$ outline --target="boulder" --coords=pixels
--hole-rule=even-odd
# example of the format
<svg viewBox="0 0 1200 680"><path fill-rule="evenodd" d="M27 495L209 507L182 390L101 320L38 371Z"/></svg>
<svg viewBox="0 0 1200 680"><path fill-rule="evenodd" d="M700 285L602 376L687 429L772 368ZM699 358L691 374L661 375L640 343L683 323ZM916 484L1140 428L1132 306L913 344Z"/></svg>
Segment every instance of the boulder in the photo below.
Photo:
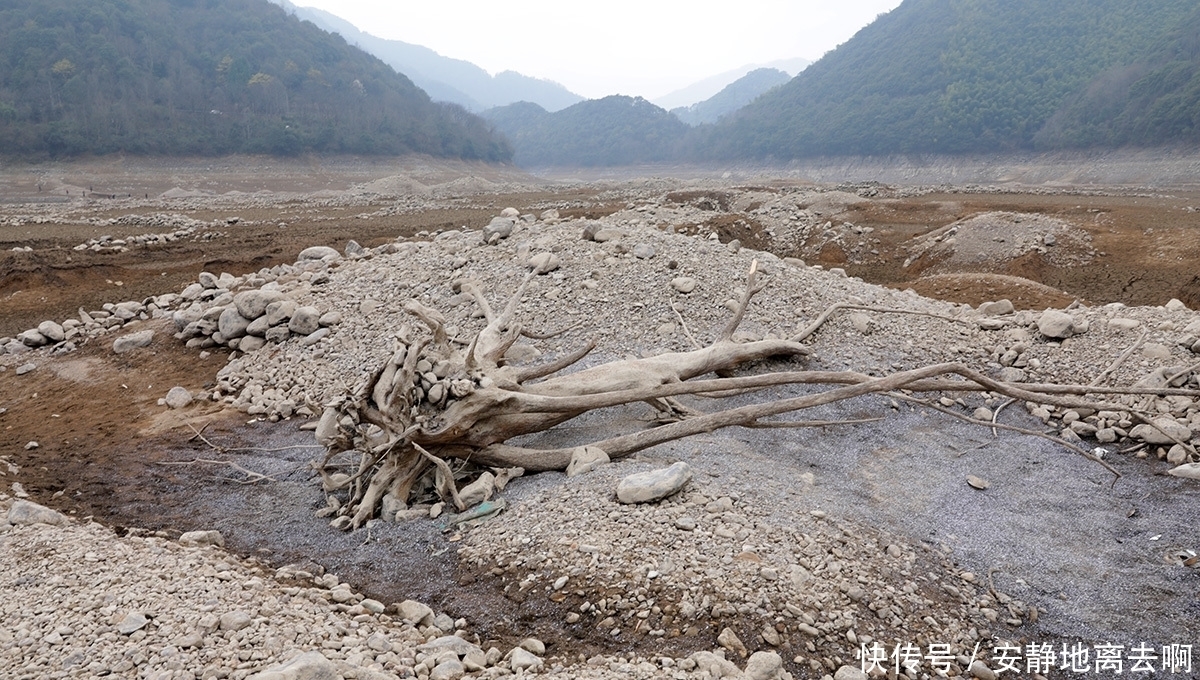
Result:
<svg viewBox="0 0 1200 680"><path fill-rule="evenodd" d="M30 329L17 334L17 339L27 347L40 347L49 343L48 339L36 329Z"/></svg>
<svg viewBox="0 0 1200 680"><path fill-rule="evenodd" d="M116 338L113 344L113 351L118 354L126 353L135 349L145 347L151 344L153 337L153 330L148 329Z"/></svg>
<svg viewBox="0 0 1200 680"><path fill-rule="evenodd" d="M515 225L515 221L511 218L505 217L496 217L486 226L482 229L482 238L484 243L493 243L501 239L508 238L511 234Z"/></svg>
<svg viewBox="0 0 1200 680"><path fill-rule="evenodd" d="M543 275L558 269L561 265L561 258L556 254L549 252L544 252L534 255L529 259L528 264L536 274Z"/></svg>
<svg viewBox="0 0 1200 680"><path fill-rule="evenodd" d="M244 353L252 353L262 348L266 344L266 340L264 338L248 335L240 339L238 343L237 349Z"/></svg>
<svg viewBox="0 0 1200 680"><path fill-rule="evenodd" d="M349 240L346 245L344 251L346 257L355 258L359 258L365 256L367 252L366 249L354 240Z"/></svg>
<svg viewBox="0 0 1200 680"><path fill-rule="evenodd" d="M610 458L607 453L598 447L590 446L580 446L572 451L572 456L566 471L567 477L574 477L585 473L610 462Z"/></svg>
<svg viewBox="0 0 1200 680"><path fill-rule="evenodd" d="M265 316L268 326L276 326L290 319L299 306L294 301L285 299L274 302L268 305L266 309Z"/></svg>
<svg viewBox="0 0 1200 680"><path fill-rule="evenodd" d="M213 530L197 530L183 533L178 540L181 545L192 547L213 546L224 547L224 541L223 536L219 531Z"/></svg>
<svg viewBox="0 0 1200 680"><path fill-rule="evenodd" d="M783 661L778 653L767 651L754 652L748 661L744 673L747 680L778 680L782 677L783 669Z"/></svg>
<svg viewBox="0 0 1200 680"><path fill-rule="evenodd" d="M173 409L179 409L184 408L192 403L193 397L190 391L183 387L179 386L175 386L169 390L164 400L167 406Z"/></svg>
<svg viewBox="0 0 1200 680"><path fill-rule="evenodd" d="M1173 444L1176 439L1186 442L1190 440L1192 432L1188 426L1180 423L1170 416L1161 416L1152 420L1153 425L1143 423L1136 426L1129 433L1131 437L1138 439L1149 444Z"/></svg>
<svg viewBox="0 0 1200 680"><path fill-rule="evenodd" d="M1014 313L1015 309L1013 304L1008 298L993 302L984 302L979 306L978 311L982 314L989 316L1000 316Z"/></svg>
<svg viewBox="0 0 1200 680"><path fill-rule="evenodd" d="M1036 323L1039 331L1044 337L1055 339L1063 339L1071 337L1076 332L1074 320L1069 314L1055 310L1045 310Z"/></svg>
<svg viewBox="0 0 1200 680"><path fill-rule="evenodd" d="M234 296L233 302L241 316L249 320L254 320L264 315L268 306L272 303L286 299L282 292L274 290L257 290L244 291Z"/></svg>
<svg viewBox="0 0 1200 680"><path fill-rule="evenodd" d="M53 343L62 342L65 338L65 332L63 327L59 324L51 320L47 320L39 324L37 328L38 332L49 341Z"/></svg>
<svg viewBox="0 0 1200 680"><path fill-rule="evenodd" d="M290 331L300 335L308 335L317 331L320 327L319 322L321 315L317 307L305 306L295 309L287 326Z"/></svg>
<svg viewBox="0 0 1200 680"><path fill-rule="evenodd" d="M231 305L222 312L218 320L218 331L225 340L239 338L247 334L247 330L251 322L251 318L245 316L240 313L236 305Z"/></svg>
<svg viewBox="0 0 1200 680"><path fill-rule="evenodd" d="M333 248L325 246L314 246L302 250L297 257L297 261L334 259L338 259L342 256Z"/></svg>
<svg viewBox="0 0 1200 680"><path fill-rule="evenodd" d="M617 489L617 495L620 502L628 504L650 502L664 498L678 491L691 480L693 474L692 469L687 463L680 461L667 468L629 475L620 482Z"/></svg>
<svg viewBox="0 0 1200 680"><path fill-rule="evenodd" d="M418 625L427 625L432 622L434 615L433 610L428 606L420 602L413 600L405 600L397 605L398 610L401 618L412 622Z"/></svg>
<svg viewBox="0 0 1200 680"><path fill-rule="evenodd" d="M54 510L30 501L18 499L14 501L7 515L7 520L10 524L21 525L40 524L57 525L64 525L69 520L66 516Z"/></svg>
<svg viewBox="0 0 1200 680"><path fill-rule="evenodd" d="M337 665L325 657L318 651L311 651L300 655L282 664L272 666L256 674L249 676L248 680L337 680L340 676Z"/></svg>

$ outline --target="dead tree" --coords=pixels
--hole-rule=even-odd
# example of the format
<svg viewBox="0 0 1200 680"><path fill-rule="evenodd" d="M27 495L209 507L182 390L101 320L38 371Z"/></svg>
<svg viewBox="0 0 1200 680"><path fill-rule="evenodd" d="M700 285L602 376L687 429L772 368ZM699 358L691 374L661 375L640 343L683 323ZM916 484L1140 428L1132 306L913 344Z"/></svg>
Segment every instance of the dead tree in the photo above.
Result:
<svg viewBox="0 0 1200 680"><path fill-rule="evenodd" d="M960 363L938 364L877 378L858 373L797 370L748 376L695 379L708 375L729 376L740 366L767 358L807 356L811 351L801 343L844 304L831 307L814 324L792 338L734 342L734 335L754 295L765 287L754 262L749 270L745 291L730 320L714 344L696 350L607 363L562 375L597 346L594 340L562 359L540 366L507 366L504 355L524 333L516 318L517 307L532 274L527 275L502 312L496 314L477 282L456 282L458 289L474 298L488 323L469 343L448 337L441 313L412 300L404 308L421 323L402 328L390 359L376 369L360 387L326 407L315 434L328 451L318 467L328 489L344 489L347 502L337 504L345 526L356 528L375 516L387 496L394 507L407 501L424 478L444 500L464 509L451 461L468 461L477 466L535 471L565 470L579 447L540 449L507 444L512 438L544 431L593 410L640 402L653 406L667 424L586 444L616 459L658 444L725 427L787 425L763 419L868 394L894 392L987 391L1037 403L1125 411L1129 407L1083 399L1082 394L1133 393L1139 391L1079 386L1020 385L998 382ZM683 395L727 396L787 384L841 385L823 391L704 413L685 408L674 399ZM331 475L331 461L348 452L359 454L355 471L349 475ZM1060 440L1061 444L1117 472L1090 453Z"/></svg>

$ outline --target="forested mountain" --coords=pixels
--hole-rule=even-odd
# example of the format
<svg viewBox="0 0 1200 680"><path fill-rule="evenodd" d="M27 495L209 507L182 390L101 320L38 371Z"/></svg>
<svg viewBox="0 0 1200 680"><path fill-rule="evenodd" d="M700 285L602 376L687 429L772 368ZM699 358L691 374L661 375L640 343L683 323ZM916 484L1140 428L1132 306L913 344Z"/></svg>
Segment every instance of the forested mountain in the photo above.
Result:
<svg viewBox="0 0 1200 680"><path fill-rule="evenodd" d="M195 154L324 152L387 155L412 152L490 160L506 160L512 152L483 120L454 105L434 103L410 81L374 57L262 0L0 0L0 154L27 157L60 157L88 153Z"/></svg>
<svg viewBox="0 0 1200 680"><path fill-rule="evenodd" d="M688 126L671 114L640 97L611 96L600 99L584 101L552 114L534 104L523 102L486 111L482 115L511 140L515 149L514 162L524 166L600 166L627 165L658 161L678 156Z"/></svg>
<svg viewBox="0 0 1200 680"><path fill-rule="evenodd" d="M789 81L791 77L785 71L769 68L762 68L751 71L708 99L688 106L672 109L671 113L687 124L694 126L706 123L714 123L722 117L739 109L769 90Z"/></svg>
<svg viewBox="0 0 1200 680"><path fill-rule="evenodd" d="M298 17L307 20L328 31L338 33L349 42L376 56L411 79L435 100L456 103L475 112L520 101L534 102L550 111L557 111L584 99L556 82L531 77L512 71L501 72L493 76L478 66L467 61L445 57L426 47L377 37L361 31L353 25L337 16L315 8L298 7L285 0L274 0Z"/></svg>
<svg viewBox="0 0 1200 680"><path fill-rule="evenodd" d="M1102 73L1119 80L1124 67L1146 63L1146 57L1169 44L1168 37L1196 13L1196 0L908 0L883 16L780 88L760 98L706 133L696 148L702 157L771 157L779 159L817 155L883 154L913 152L988 152L1032 148L1038 135L1056 113L1072 104L1092 84L1103 88ZM1181 97L1194 72L1170 59L1160 62L1162 83L1144 90L1175 91ZM1068 115L1057 119L1066 131L1052 137L1060 142L1072 139ZM1130 82L1130 97L1149 96L1142 90L1134 91ZM1173 43L1186 53L1186 39ZM1156 137L1170 142L1170 134Z"/></svg>
<svg viewBox="0 0 1200 680"><path fill-rule="evenodd" d="M1035 137L1035 143L1042 147L1135 146L1151 146L1200 143L1200 7L1161 40L1158 46L1143 58L1107 69L1094 79L1053 116Z"/></svg>

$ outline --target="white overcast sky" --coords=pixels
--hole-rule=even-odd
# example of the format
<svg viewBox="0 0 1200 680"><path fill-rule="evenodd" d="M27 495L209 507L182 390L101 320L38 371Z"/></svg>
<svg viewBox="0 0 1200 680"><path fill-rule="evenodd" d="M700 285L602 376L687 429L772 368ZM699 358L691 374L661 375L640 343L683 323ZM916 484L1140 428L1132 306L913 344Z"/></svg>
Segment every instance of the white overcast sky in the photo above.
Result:
<svg viewBox="0 0 1200 680"><path fill-rule="evenodd" d="M613 94L638 95L653 99L704 78L746 65L797 57L814 60L845 41L880 14L895 8L901 0L741 0L721 3L647 0L610 0L588 3L554 0L293 0L297 5L317 7L345 19L371 35L427 46L445 56L467 60L494 74L505 69L557 81L579 94L592 99Z"/></svg>

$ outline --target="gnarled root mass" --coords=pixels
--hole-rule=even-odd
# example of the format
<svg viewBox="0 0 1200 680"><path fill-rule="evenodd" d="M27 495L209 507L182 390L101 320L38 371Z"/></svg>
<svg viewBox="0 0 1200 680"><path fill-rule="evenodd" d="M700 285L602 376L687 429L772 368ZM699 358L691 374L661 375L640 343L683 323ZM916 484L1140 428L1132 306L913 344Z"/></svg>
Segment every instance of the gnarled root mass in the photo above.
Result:
<svg viewBox="0 0 1200 680"><path fill-rule="evenodd" d="M692 351L610 362L559 376L595 348L595 341L553 363L530 367L506 366L505 354L524 333L516 318L517 305L533 273L528 275L500 313L495 312L475 282L456 282L460 292L473 296L488 323L469 343L448 337L441 313L412 300L404 308L421 323L401 328L391 355L360 387L325 408L315 435L328 451L318 467L327 491L340 491L345 499L332 501L336 527L357 528L380 512L393 513L412 499L434 494L460 511L491 496L492 489L524 471L565 470L577 448L537 449L506 444L515 437L543 431L590 411L643 401L660 411L667 424L586 444L616 459L661 443L730 426L764 426L767 418L873 393L953 391L988 391L1017 399L1068 407L1120 410L1128 407L1082 399L1082 395L1120 390L1056 385L1016 385L996 381L964 365L947 362L877 378L853 372L788 371L749 376L693 380L709 374L727 376L740 366L771 357L806 357L810 350L800 342L818 330L817 323L792 338L736 343L733 336L753 296L765 288L752 264L742 298L729 323L714 344ZM705 413L685 409L673 399L686 394L718 397L785 384L838 385L824 391ZM468 485L464 462L495 468ZM355 457L347 471L338 474L336 462ZM1067 447L1108 467L1088 452L1061 441ZM842 307L836 305L819 319L823 321Z"/></svg>

